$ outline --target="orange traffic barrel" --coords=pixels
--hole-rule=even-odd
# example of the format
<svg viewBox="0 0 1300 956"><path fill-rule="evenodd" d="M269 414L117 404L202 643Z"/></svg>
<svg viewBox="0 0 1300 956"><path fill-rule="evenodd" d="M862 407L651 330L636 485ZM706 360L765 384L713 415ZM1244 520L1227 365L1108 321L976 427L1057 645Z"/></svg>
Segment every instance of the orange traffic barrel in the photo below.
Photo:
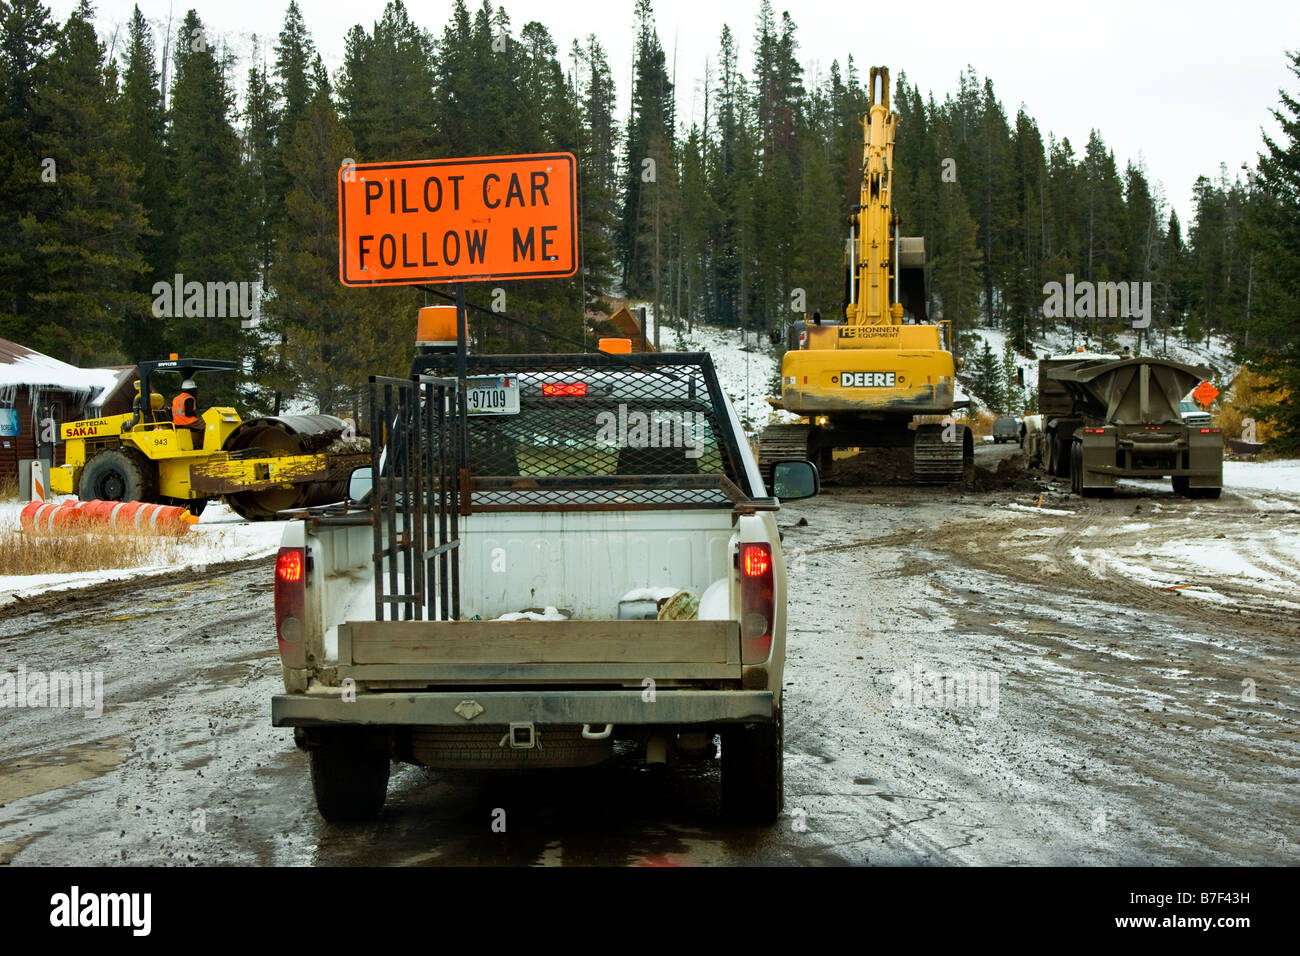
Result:
<svg viewBox="0 0 1300 956"><path fill-rule="evenodd" d="M109 529L120 531L133 530L149 533L176 535L185 533L198 519L182 507L138 502L123 502L94 500L86 502L69 500L58 503L31 502L20 512L20 523L26 531L36 534L59 534Z"/></svg>

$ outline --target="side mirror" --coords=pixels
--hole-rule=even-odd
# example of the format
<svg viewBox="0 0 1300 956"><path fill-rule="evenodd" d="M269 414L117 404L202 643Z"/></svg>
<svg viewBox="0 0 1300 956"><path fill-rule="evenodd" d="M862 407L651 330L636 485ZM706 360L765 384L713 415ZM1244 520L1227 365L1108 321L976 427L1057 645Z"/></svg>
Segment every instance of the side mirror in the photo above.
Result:
<svg viewBox="0 0 1300 956"><path fill-rule="evenodd" d="M349 499L355 502L360 502L370 493L372 486L372 472L369 466L356 468L350 475L348 493Z"/></svg>
<svg viewBox="0 0 1300 956"><path fill-rule="evenodd" d="M819 474L815 465L808 460L781 460L774 463L772 475L772 492L774 496L783 501L797 500L814 496L820 491L820 483Z"/></svg>

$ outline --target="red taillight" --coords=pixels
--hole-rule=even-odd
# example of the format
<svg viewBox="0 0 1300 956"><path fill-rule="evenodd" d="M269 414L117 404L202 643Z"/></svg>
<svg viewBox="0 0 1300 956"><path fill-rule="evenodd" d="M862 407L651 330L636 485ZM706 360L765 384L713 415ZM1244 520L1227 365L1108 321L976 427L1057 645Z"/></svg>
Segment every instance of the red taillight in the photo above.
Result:
<svg viewBox="0 0 1300 956"><path fill-rule="evenodd" d="M578 397L587 395L587 386L586 382L574 383L542 384L542 394L546 397Z"/></svg>
<svg viewBox="0 0 1300 956"><path fill-rule="evenodd" d="M770 658L775 608L774 603L773 553L770 544L741 544L739 553L741 612L742 663L750 664L760 663Z"/></svg>
<svg viewBox="0 0 1300 956"><path fill-rule="evenodd" d="M1221 429L1217 428L1201 428L1200 431L1201 434L1217 434L1221 433Z"/></svg>
<svg viewBox="0 0 1300 956"><path fill-rule="evenodd" d="M1105 428L1085 428L1084 431L1085 434L1105 434L1106 430Z"/></svg>
<svg viewBox="0 0 1300 956"><path fill-rule="evenodd" d="M303 550L295 548L282 548L277 555L276 571L277 579L289 583L297 582L302 579L303 571Z"/></svg>
<svg viewBox="0 0 1300 956"><path fill-rule="evenodd" d="M302 631L306 589L305 575L306 567L306 548L283 547L277 553L274 589L274 600L276 633L280 655L285 666L300 668L306 666L305 650L302 640Z"/></svg>
<svg viewBox="0 0 1300 956"><path fill-rule="evenodd" d="M770 548L765 545L745 545L742 551L742 557L741 561L744 574L749 577L759 577L769 573L771 568L771 557Z"/></svg>

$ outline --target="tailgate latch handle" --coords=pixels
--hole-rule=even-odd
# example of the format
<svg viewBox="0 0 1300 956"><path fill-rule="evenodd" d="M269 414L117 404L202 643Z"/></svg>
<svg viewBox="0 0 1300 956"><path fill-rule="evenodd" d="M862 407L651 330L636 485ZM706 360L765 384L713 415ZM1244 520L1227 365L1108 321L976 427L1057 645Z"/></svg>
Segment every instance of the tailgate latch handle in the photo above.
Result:
<svg viewBox="0 0 1300 956"><path fill-rule="evenodd" d="M589 740L601 740L609 738L612 734L613 728L612 724L606 723L603 727L602 731L598 733L592 732L590 724L584 724L582 730L582 738Z"/></svg>

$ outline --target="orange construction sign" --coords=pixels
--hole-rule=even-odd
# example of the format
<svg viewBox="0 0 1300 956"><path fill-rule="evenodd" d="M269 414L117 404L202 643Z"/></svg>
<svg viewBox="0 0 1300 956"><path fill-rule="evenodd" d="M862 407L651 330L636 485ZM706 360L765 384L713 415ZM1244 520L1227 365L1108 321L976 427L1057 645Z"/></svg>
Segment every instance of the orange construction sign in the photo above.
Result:
<svg viewBox="0 0 1300 956"><path fill-rule="evenodd" d="M344 165L339 171L339 275L343 285L362 286L565 277L575 275L578 265L575 157L568 153L558 153L386 163Z"/></svg>
<svg viewBox="0 0 1300 956"><path fill-rule="evenodd" d="M1202 407L1208 407L1214 400L1219 395L1219 391L1208 381L1203 381L1192 392L1193 397L1200 403Z"/></svg>

